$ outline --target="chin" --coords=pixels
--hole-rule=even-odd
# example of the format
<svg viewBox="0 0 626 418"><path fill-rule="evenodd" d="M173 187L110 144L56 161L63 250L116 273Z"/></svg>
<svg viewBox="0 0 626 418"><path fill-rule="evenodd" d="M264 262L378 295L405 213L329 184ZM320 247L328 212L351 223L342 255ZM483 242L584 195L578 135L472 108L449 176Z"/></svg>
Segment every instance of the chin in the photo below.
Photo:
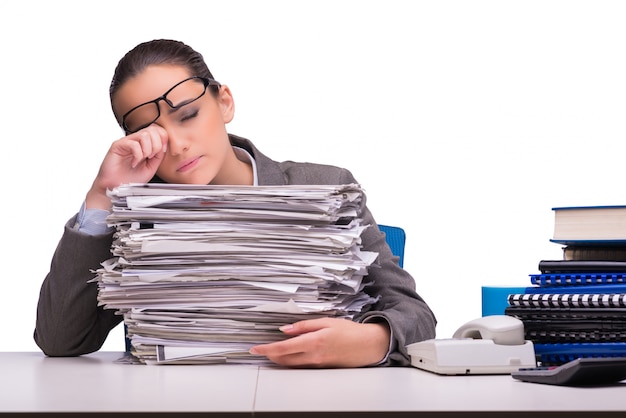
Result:
<svg viewBox="0 0 626 418"><path fill-rule="evenodd" d="M197 175L193 176L178 176L177 175L178 183L183 184L192 184L205 185L210 184L213 179L212 177L209 177L205 175Z"/></svg>

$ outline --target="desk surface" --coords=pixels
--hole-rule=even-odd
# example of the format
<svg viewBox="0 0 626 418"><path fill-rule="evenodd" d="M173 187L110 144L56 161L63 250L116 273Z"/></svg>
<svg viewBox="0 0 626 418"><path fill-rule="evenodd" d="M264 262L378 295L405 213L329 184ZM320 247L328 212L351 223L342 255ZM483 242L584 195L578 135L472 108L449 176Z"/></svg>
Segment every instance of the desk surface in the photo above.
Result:
<svg viewBox="0 0 626 418"><path fill-rule="evenodd" d="M376 368L333 370L300 370L239 365L186 366L182 365L152 366L119 364L114 361L124 355L120 352L102 352L75 358L48 358L37 352L11 353L0 353L0 413L49 413L90 412L104 415L123 411L129 413L163 413L241 416L312 416L316 415L393 417L398 416L482 416L551 416L574 417L587 416L591 411L595 417L623 415L626 407L623 397L626 392L626 382L604 387L576 388L534 384L517 381L508 375L478 376L441 376L412 368Z"/></svg>

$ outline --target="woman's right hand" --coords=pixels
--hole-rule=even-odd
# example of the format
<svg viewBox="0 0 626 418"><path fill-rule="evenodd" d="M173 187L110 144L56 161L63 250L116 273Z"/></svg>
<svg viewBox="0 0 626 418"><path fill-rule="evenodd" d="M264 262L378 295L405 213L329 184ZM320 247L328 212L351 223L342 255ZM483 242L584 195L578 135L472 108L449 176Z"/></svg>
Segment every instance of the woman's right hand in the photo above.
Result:
<svg viewBox="0 0 626 418"><path fill-rule="evenodd" d="M110 198L106 194L107 189L111 190L119 185L127 183L142 183L147 182L154 176L164 157L167 150L168 137L166 130L154 123L144 129L117 140L113 142L102 163L98 173L86 198L86 208L96 208L110 210L111 204Z"/></svg>

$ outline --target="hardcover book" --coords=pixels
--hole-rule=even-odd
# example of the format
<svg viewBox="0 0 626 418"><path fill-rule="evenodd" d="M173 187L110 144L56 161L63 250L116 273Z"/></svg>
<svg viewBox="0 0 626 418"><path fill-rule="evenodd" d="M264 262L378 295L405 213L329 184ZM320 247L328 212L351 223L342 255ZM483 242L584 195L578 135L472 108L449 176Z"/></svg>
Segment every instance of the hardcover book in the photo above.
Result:
<svg viewBox="0 0 626 418"><path fill-rule="evenodd" d="M626 245L612 244L614 245L579 245L563 246L563 260L574 261L581 261L585 260L590 261L626 261Z"/></svg>
<svg viewBox="0 0 626 418"><path fill-rule="evenodd" d="M614 205L612 206L586 206L554 207L554 230L552 242L568 245L613 244L626 244L626 205Z"/></svg>
<svg viewBox="0 0 626 418"><path fill-rule="evenodd" d="M626 273L626 261L585 260L540 260L538 267L542 273L561 273L584 272L592 272L596 273L605 272L617 272Z"/></svg>

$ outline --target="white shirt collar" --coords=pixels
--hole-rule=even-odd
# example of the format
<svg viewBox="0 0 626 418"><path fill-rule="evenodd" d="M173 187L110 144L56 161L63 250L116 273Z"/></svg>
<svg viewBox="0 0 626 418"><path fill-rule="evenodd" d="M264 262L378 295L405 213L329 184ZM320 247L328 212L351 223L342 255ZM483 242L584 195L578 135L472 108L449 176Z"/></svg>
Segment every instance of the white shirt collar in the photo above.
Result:
<svg viewBox="0 0 626 418"><path fill-rule="evenodd" d="M256 163L254 159L250 153L246 150L240 147L233 146L233 151L234 149L235 154L240 161L246 162L251 164L253 173L253 185L258 187L258 180Z"/></svg>

